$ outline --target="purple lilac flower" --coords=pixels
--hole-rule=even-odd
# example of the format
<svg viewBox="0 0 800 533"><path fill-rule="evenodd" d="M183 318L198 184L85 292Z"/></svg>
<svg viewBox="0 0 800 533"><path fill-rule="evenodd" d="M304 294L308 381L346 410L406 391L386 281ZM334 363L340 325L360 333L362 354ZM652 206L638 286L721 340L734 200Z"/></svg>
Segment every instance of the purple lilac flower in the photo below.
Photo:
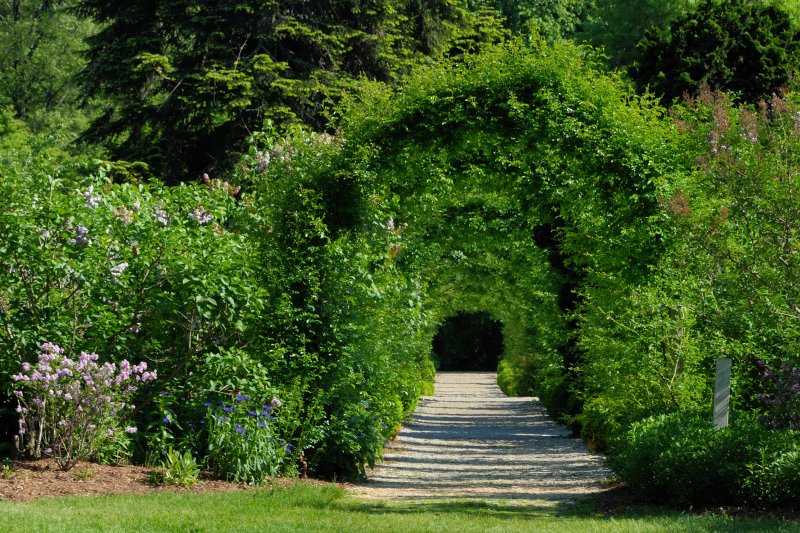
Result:
<svg viewBox="0 0 800 533"><path fill-rule="evenodd" d="M167 226L169 223L169 217L165 210L160 206L156 206L153 213L153 219L164 226Z"/></svg>
<svg viewBox="0 0 800 533"><path fill-rule="evenodd" d="M76 245L83 246L88 245L90 242L88 238L88 229L80 223L75 229L73 237L69 242Z"/></svg>
<svg viewBox="0 0 800 533"><path fill-rule="evenodd" d="M99 205L99 201L103 198L100 196L93 196L94 190L94 186L90 184L86 191L80 192L86 201L86 205L93 209Z"/></svg>
<svg viewBox="0 0 800 533"><path fill-rule="evenodd" d="M133 434L137 433L138 429L138 428L133 426L129 426L124 429L125 433L129 434Z"/></svg>
<svg viewBox="0 0 800 533"><path fill-rule="evenodd" d="M129 266L127 262L123 262L111 268L110 273L112 277L118 278L128 267Z"/></svg>
<svg viewBox="0 0 800 533"><path fill-rule="evenodd" d="M211 213L201 207L197 207L188 215L190 219L196 221L199 225L207 224L213 220Z"/></svg>

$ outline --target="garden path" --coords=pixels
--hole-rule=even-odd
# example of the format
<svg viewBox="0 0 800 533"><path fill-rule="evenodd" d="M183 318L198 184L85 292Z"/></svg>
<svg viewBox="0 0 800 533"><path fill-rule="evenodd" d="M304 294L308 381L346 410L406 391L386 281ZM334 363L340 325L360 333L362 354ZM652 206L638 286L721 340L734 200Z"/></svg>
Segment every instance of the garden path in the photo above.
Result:
<svg viewBox="0 0 800 533"><path fill-rule="evenodd" d="M604 466L601 456L590 454L582 442L570 436L570 430L551 421L536 397L506 397L497 385L497 374L493 372L438 372L436 378L435 396L421 398L416 411L395 440L384 452L384 461L368 474L368 481L350 487L355 494L368 498L391 499L474 498L530 501L537 500L563 501L603 491L609 485L603 481L612 475Z"/></svg>

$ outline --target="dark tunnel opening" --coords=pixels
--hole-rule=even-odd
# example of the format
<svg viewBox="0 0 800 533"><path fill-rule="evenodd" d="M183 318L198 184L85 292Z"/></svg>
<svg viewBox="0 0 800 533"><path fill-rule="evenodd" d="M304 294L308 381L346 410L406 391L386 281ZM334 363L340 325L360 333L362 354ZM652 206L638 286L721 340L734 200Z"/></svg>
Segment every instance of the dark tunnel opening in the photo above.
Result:
<svg viewBox="0 0 800 533"><path fill-rule="evenodd" d="M473 313L460 312L448 318L443 322L433 340L433 350L438 370L447 371L496 371L498 363L503 353L502 323L494 318L488 313L483 312Z"/></svg>

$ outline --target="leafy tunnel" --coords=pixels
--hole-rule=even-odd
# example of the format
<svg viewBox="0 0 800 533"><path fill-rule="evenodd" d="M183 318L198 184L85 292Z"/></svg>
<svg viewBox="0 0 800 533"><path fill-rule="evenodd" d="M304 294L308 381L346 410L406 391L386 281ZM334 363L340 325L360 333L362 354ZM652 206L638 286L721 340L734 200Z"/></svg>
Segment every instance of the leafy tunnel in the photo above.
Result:
<svg viewBox="0 0 800 533"><path fill-rule="evenodd" d="M588 52L570 45L530 47L511 45L464 60L454 68L433 65L410 76L401 92L369 88L343 118L342 141L326 147L311 142L291 168L295 195L310 188L319 196L319 218L336 238L358 238L375 246L375 255L363 258L376 296L384 299L393 319L414 325L414 332L395 344L393 357L429 358L437 328L450 316L484 312L503 324L503 355L499 362L499 382L507 394L539 394L553 414L574 421L581 408L582 379L579 370L585 362L581 334L581 308L587 292L615 291L614 281L642 279L661 252L661 239L650 223L658 211L659 180L678 164L668 142L672 130L660 112L646 101L632 100L621 83L595 70ZM375 281L388 277L402 285L392 299ZM300 173L298 161L306 161Z"/></svg>

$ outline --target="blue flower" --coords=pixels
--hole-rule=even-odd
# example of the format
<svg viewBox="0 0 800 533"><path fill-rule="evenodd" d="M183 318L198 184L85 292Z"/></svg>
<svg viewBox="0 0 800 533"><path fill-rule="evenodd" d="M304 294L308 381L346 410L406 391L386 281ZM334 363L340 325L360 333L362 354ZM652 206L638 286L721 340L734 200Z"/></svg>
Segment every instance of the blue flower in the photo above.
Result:
<svg viewBox="0 0 800 533"><path fill-rule="evenodd" d="M268 425L264 422L258 422L258 427L261 428L266 428L267 426Z"/></svg>
<svg viewBox="0 0 800 533"><path fill-rule="evenodd" d="M255 417L256 415L257 417L259 413L256 411L251 410L247 412L249 413L248 414Z"/></svg>
<svg viewBox="0 0 800 533"><path fill-rule="evenodd" d="M226 412L231 412L233 409L233 407L224 406L222 409Z"/></svg>
<svg viewBox="0 0 800 533"><path fill-rule="evenodd" d="M216 420L219 422L223 423L228 421L228 418L224 417L220 417Z"/></svg>
<svg viewBox="0 0 800 533"><path fill-rule="evenodd" d="M246 430L244 428L240 427L239 427L235 429L238 434L244 434Z"/></svg>
<svg viewBox="0 0 800 533"><path fill-rule="evenodd" d="M210 402L206 402L202 405L205 407L211 407L213 404Z"/></svg>
<svg viewBox="0 0 800 533"><path fill-rule="evenodd" d="M246 400L250 400L250 397L242 394L240 393L241 394L237 394L236 398L235 398L237 402L241 402Z"/></svg>
<svg viewBox="0 0 800 533"><path fill-rule="evenodd" d="M170 419L168 417L164 417L166 418L163 418L163 422L164 424L168 424L170 423Z"/></svg>

